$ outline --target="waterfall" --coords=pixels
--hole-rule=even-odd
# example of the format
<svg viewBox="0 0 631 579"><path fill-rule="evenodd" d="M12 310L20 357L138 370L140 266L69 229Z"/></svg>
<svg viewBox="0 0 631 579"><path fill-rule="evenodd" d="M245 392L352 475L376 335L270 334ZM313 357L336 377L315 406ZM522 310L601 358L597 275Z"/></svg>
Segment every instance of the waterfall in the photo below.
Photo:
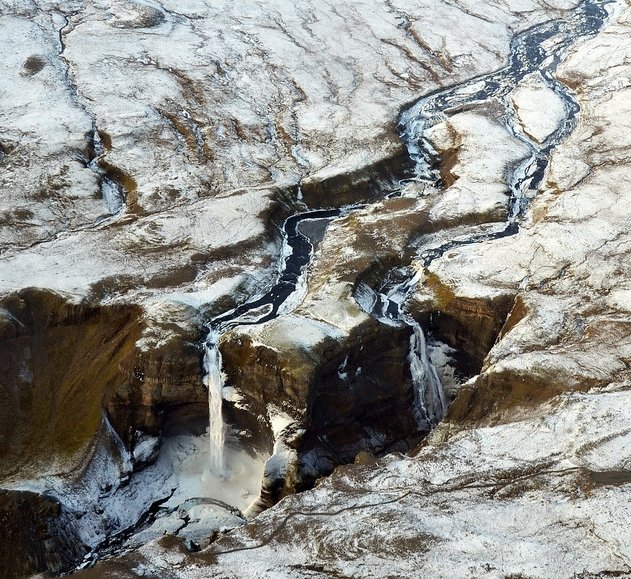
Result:
<svg viewBox="0 0 631 579"><path fill-rule="evenodd" d="M124 208L125 202L125 198L121 187L106 176L101 176L101 194L108 210L111 215L116 215Z"/></svg>
<svg viewBox="0 0 631 579"><path fill-rule="evenodd" d="M414 393L414 407L413 411L419 430L430 431L440 422L446 413L448 406L443 387L435 368L429 359L424 332L419 324L405 309L404 305L410 294L423 276L423 270L419 269L402 282L397 281L405 276L403 271L392 270L378 294L366 284L358 284L354 294L355 301L364 311L385 324L399 327L404 324L410 327L413 331L410 337L408 360Z"/></svg>
<svg viewBox="0 0 631 579"><path fill-rule="evenodd" d="M298 229L301 221L310 220L330 219L345 213L340 209L324 209L302 212L287 218L283 226L283 243L277 282L266 292L213 319L209 327L209 334L204 345L204 382L208 389L209 417L209 426L210 470L217 475L225 474L223 454L226 428L222 416L222 395L223 383L221 354L219 350L218 343L221 332L233 326L260 324L293 310L300 302L306 290L305 271L313 252L313 246L309 238Z"/></svg>
<svg viewBox="0 0 631 579"><path fill-rule="evenodd" d="M223 381L221 369L222 360L217 341L218 336L212 332L206 341L204 359L205 383L208 389L209 419L209 434L210 470L216 474L221 474L223 470L223 456L225 433L225 428L222 415L222 395Z"/></svg>
<svg viewBox="0 0 631 579"><path fill-rule="evenodd" d="M423 430L430 430L436 426L445 415L447 408L447 403L442 385L434 367L429 360L424 333L420 325L414 319L405 319L414 331L410 339L410 348L408 356L411 375L414 387L415 405L415 414L419 428Z"/></svg>

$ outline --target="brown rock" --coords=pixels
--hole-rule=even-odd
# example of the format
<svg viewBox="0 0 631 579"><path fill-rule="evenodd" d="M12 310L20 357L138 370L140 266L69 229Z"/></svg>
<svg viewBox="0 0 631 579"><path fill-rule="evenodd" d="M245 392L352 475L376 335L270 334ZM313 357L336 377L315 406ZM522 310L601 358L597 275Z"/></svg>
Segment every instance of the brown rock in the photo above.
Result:
<svg viewBox="0 0 631 579"><path fill-rule="evenodd" d="M33 469L39 474L56 461L73 463L84 451L99 429L104 410L127 446L132 447L137 430L157 435L166 415L204 414L206 395L201 380L200 354L195 344L199 334L194 324L186 328L168 321L151 325L138 305L93 306L69 301L62 295L38 289L28 289L9 296L1 302L3 318L0 324L0 362L4 370L0 379L0 462L5 477L17 476ZM140 338L151 330L164 334L160 345L147 353L138 345Z"/></svg>
<svg viewBox="0 0 631 579"><path fill-rule="evenodd" d="M79 541L76 533L65 516L61 504L55 500L27 491L8 491L0 490L0 567L3 577L17 579L29 576L37 572L49 571L56 574L71 570L86 551Z"/></svg>

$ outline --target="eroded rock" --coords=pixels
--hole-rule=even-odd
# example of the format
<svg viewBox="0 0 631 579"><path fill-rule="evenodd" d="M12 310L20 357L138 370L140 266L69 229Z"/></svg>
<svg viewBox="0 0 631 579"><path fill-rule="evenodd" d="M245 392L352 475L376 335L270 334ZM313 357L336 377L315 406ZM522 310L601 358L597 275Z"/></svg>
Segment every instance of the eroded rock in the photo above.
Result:
<svg viewBox="0 0 631 579"><path fill-rule="evenodd" d="M5 433L24 445L6 451L14 480L32 474L25 466L50 469L96 440L79 472L65 463L59 484L77 521L85 515L81 536L93 549L169 500L173 462L160 469L167 450L186 445L172 433L205 413L199 349L203 322L268 289L276 276L281 247L278 225L304 201L309 206L375 201L377 191L401 192L331 223L309 270L309 283L280 317L262 326L240 327L223 336L221 347L232 392L224 414L248 448L275 449L280 465L269 464L266 505L363 453L407 448L416 433L407 369L410 328L385 325L358 303L359 287L371 298L401 273L419 271L419 289L409 302L410 312L453 350L462 379L481 373L459 391L449 416L413 458L393 456L376 463L341 469L314 492L287 498L254 522L194 556L157 535L177 531L178 513L156 519L125 547L137 552L87 573L149 573L182 576L227 575L362 575L390 573L456 576L465 558L469 575L628 572L626 544L618 529L626 511L612 513L627 480L623 457L627 360L626 216L625 207L628 14L613 4L614 23L571 57L558 76L576 89L583 111L577 130L554 155L543 187L518 235L492 238L510 216L510 190L504 178L528 153L521 137L497 119L500 102L454 111L432 128L431 139L442 160L443 192L429 185L396 183L406 170L393 129L399 107L424 93L500 67L514 32L573 8L574 2L478 5L445 3L350 5L208 6L204 3L146 5L119 0L107 4L51 6L17 2L0 17L11 71L0 157L7 206L3 220L0 289L6 297L7 396L13 399ZM57 394L73 403L51 423L16 424L14 407L40 417ZM552 124L522 114L523 132L543 139ZM74 484L99 494L101 513L88 511ZM423 253L473 235L479 242L454 246L428 263ZM220 528L241 524L240 516L220 510ZM153 477L165 483L144 504L141 496ZM523 83L511 97L517 106L533 95ZM190 536L218 531L203 520ZM600 549L602 532L620 547ZM19 539L27 559L41 556ZM50 429L54 449L38 444ZM590 431L593 415L608 427ZM488 544L503 558L488 560ZM578 507L588 512L574 527ZM608 55L606 67L593 55ZM578 544L581 557L567 555Z"/></svg>
<svg viewBox="0 0 631 579"><path fill-rule="evenodd" d="M5 577L26 577L38 572L49 572L58 574L72 570L86 552L72 524L65 516L63 508L57 500L26 491L9 491L1 490L0 495L0 561Z"/></svg>

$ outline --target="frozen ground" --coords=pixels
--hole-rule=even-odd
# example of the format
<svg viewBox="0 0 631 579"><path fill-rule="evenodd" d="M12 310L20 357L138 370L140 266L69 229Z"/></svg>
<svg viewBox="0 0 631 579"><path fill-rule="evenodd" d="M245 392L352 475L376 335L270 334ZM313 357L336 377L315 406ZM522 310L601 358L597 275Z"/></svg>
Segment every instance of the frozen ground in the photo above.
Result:
<svg viewBox="0 0 631 579"><path fill-rule="evenodd" d="M98 548L100 553L122 551L139 546L167 532L204 546L213 534L243 524L246 509L258 496L266 457L251 455L239 448L235 440L228 438L224 453L224 465L220 473L211 469L209 435L177 435L160 440L148 438L136 447L134 457L128 454L119 442L113 450L109 441L118 438L105 422L104 429L111 437L101 436L83 472L56 475L51 473L43 477L26 481L15 480L4 488L15 490L28 490L62 498L66 514L75 519L82 542L92 549ZM133 462L147 461L152 453L158 459L137 473L133 473Z"/></svg>
<svg viewBox="0 0 631 579"><path fill-rule="evenodd" d="M176 577L352 577L590 577L631 576L631 543L627 532L631 519L627 500L631 474L629 411L631 399L628 278L630 273L626 182L629 171L629 63L631 14L624 2L610 4L611 18L601 33L575 48L557 75L574 89L581 111L577 129L555 150L542 187L517 235L459 247L434 260L421 278L415 301L426 309L437 303L454 316L453 303L492 305L502 295L512 299L512 309L478 376L462 386L448 416L412 456L391 455L371 465L341 467L315 490L286 498L245 527L233 531L196 556L181 555L161 543L149 543L124 560L129 577L142 572L164 572ZM533 136L545 123L523 117L524 130ZM348 246L342 224L329 228ZM323 275L316 261L314 297ZM305 314L314 298L307 296L300 313Z"/></svg>
<svg viewBox="0 0 631 579"><path fill-rule="evenodd" d="M139 436L131 453L110 429L83 442L92 453L79 472L54 455L35 479L2 482L6 488L29 488L59 496L80 522L81 536L90 547L130 525L154 503L156 518L127 540L133 552L90 572L169 577L298 577L311 576L554 577L631 576L628 508L629 309L628 211L631 18L627 3L609 3L610 21L601 33L570 50L557 75L582 106L577 128L556 151L518 235L455 247L425 267L415 256L444 242L502 230L508 205L506 176L529 150L523 139L544 142L567 112L557 94L536 75L525 78L506 100L514 107L518 126L510 127L498 101L451 111L427 135L443 157L443 191L411 181L400 196L380 200L332 222L286 315L263 325L238 329L229 339L250 341L251 349L305 364L287 370L259 358L250 359L251 382L264 393L271 375L292 395L301 388L300 375L317 366L314 350L347 347L358 328L382 331L355 299L358 280L377 286L389 268L409 265L419 273L412 314L484 325L502 300L510 305L499 336L474 377L462 385L449 363L441 369L456 400L449 415L414 456L391 455L372 465L341 468L315 490L287 498L246 526L236 507L242 512L259 492L264 459L227 446L227 479L209 474L208 437L163 437L156 463L131 475L132 464L153 459L159 438ZM186 386L204 396L199 356L169 358L174 340L200 343L202 321L268 289L284 253L277 227L301 199L326 206L371 199L361 177L403 151L394 127L400 108L420 96L503 66L513 34L577 5L570 1L394 1L225 3L115 0L108 2L14 0L0 8L0 40L7 70L0 80L0 292L4 298L30 285L65 293L70 313L87 305L140 305L144 324L107 388L125 387L119 407L138 403L148 414L161 412L165 391L177 407L176 367L189 362ZM204 547L214 530L240 527L194 556L158 538L167 530ZM263 402L275 437L299 414L276 400ZM25 327L3 317L6 351L23 347ZM28 391L29 364L0 384L7 392ZM237 384L224 393L239 411L242 398ZM183 331L179 316L197 324L197 336ZM439 363L450 350L437 342L432 357ZM359 371L382 353L370 351L357 363ZM456 327L457 349L474 340ZM92 401L109 393L85 389ZM53 315L40 315L57 332ZM200 402L186 390L185 403Z"/></svg>

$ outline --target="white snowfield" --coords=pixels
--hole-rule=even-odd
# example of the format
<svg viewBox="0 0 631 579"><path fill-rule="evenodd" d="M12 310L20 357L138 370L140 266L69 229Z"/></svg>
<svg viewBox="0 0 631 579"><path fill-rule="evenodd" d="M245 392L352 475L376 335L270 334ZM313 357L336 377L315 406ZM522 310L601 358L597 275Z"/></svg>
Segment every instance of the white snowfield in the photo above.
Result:
<svg viewBox="0 0 631 579"><path fill-rule="evenodd" d="M287 498L248 525L211 545L204 557L177 557L156 543L146 545L134 556L135 569L167 569L178 577L355 577L631 577L631 510L628 499L631 480L631 382L628 371L631 348L629 321L629 249L628 183L631 178L631 81L631 10L619 2L610 6L611 18L599 35L579 45L559 70L559 77L576 89L581 110L578 128L554 153L542 193L532 204L528 223L513 237L462 247L434 261L429 270L457 295L481 300L507 291L519 294L526 310L492 348L476 384L506 376L514 385L535 383L531 398L517 398L512 404L490 408L485 419L462 423L444 420L414 457L389 456L370 466L342 467L314 490ZM537 130L523 119L525 131ZM545 394L538 401L536 387Z"/></svg>
<svg viewBox="0 0 631 579"><path fill-rule="evenodd" d="M394 127L400 107L423 93L500 66L514 32L576 5L575 1L494 3L481 10L477 2L348 2L339 6L320 1L243 3L192 1L41 2L16 0L5 5L0 15L5 72L0 79L2 121L0 186L2 218L0 234L0 292L32 286L48 287L84 297L98 281L124 276L133 288L142 287L167 269L177 276L192 254L232 245L247 236L254 247L227 264L217 259L210 271L198 271L196 282L211 283L262 262L270 250L267 240L256 240L266 221L263 210L273 187L293 185L305 178L315 181L362 168L402 150ZM111 181L100 182L104 174L125 190L126 206L113 217L102 195L110 191Z"/></svg>
<svg viewBox="0 0 631 579"><path fill-rule="evenodd" d="M538 143L542 143L555 131L565 115L565 108L562 99L544 83L540 75L534 74L526 78L511 95L518 118L525 132Z"/></svg>

